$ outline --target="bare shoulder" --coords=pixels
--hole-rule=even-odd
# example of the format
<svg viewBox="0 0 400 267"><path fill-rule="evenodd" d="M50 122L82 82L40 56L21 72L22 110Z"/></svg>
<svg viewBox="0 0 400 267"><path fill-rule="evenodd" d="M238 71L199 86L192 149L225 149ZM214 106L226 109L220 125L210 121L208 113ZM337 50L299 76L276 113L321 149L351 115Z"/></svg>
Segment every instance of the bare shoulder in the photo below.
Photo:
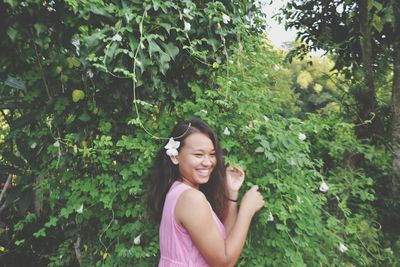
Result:
<svg viewBox="0 0 400 267"><path fill-rule="evenodd" d="M191 188L184 191L178 200L175 210L175 221L179 224L188 232L194 244L211 267L212 266L228 266L226 263L227 259L224 239L213 216L211 209L206 197L202 192L192 188Z"/></svg>
<svg viewBox="0 0 400 267"><path fill-rule="evenodd" d="M188 220L192 220L198 218L204 218L210 211L209 206L207 200L205 196L201 191L191 188L184 191L177 201L175 209L175 219L179 224L184 225L188 223Z"/></svg>
<svg viewBox="0 0 400 267"><path fill-rule="evenodd" d="M205 203L207 203L207 200L205 196L201 191L192 188L188 188L190 189L185 190L182 194L178 200L178 202L181 202L186 203L189 205L195 205Z"/></svg>

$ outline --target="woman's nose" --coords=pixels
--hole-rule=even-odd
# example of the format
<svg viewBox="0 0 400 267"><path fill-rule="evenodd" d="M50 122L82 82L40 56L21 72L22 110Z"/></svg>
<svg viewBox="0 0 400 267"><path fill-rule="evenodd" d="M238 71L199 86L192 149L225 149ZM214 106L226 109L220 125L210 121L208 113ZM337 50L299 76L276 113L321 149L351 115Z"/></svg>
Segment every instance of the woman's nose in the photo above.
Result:
<svg viewBox="0 0 400 267"><path fill-rule="evenodd" d="M206 156L203 158L202 164L205 166L208 166L212 165L212 161L211 161L210 157Z"/></svg>

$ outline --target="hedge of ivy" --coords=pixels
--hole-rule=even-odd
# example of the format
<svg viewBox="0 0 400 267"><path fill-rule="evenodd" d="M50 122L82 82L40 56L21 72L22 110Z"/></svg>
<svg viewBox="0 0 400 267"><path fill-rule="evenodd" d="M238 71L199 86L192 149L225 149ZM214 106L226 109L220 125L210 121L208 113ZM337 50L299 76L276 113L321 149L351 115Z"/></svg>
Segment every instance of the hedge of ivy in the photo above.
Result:
<svg viewBox="0 0 400 267"><path fill-rule="evenodd" d="M255 219L238 266L369 266L386 266L396 263L396 254L385 248L375 213L371 204L375 197L373 182L366 169L354 169L350 163L353 155L362 155L367 165L387 172L390 168L386 154L378 148L363 144L353 136L353 125L344 122L336 112L328 110L319 114L302 114L280 53L274 50L260 33L262 18L258 4L253 1L104 1L100 0L34 1L8 1L0 2L1 46L1 106L7 127L3 126L4 139L1 143L1 172L17 175L6 194L5 208L1 215L5 225L0 236L0 259L8 266L154 266L158 259L158 227L147 218L145 198L148 171L157 151L165 142L172 127L177 120L195 117L203 118L219 133L228 164L241 165L247 173L246 187L258 183L268 204Z"/></svg>

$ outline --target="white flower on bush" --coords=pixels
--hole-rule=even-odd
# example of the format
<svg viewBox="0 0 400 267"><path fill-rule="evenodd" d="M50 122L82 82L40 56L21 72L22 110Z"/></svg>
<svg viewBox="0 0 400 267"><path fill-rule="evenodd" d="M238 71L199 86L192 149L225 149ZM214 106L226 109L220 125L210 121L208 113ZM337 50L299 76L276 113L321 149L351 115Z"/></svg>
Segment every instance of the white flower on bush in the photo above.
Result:
<svg viewBox="0 0 400 267"><path fill-rule="evenodd" d="M80 41L76 39L74 40L72 40L72 44L75 46L76 52L79 56L80 46Z"/></svg>
<svg viewBox="0 0 400 267"><path fill-rule="evenodd" d="M184 22L184 31L190 31L191 27L191 24L185 21Z"/></svg>
<svg viewBox="0 0 400 267"><path fill-rule="evenodd" d="M344 253L349 249L342 243L340 243L338 247L338 250L343 253Z"/></svg>
<svg viewBox="0 0 400 267"><path fill-rule="evenodd" d="M336 7L336 12L340 14L342 14L344 10L344 8L343 4L341 4Z"/></svg>
<svg viewBox="0 0 400 267"><path fill-rule="evenodd" d="M82 203L81 206L75 211L80 214L83 213L83 209L84 207Z"/></svg>
<svg viewBox="0 0 400 267"><path fill-rule="evenodd" d="M30 146L31 149L34 149L37 145L36 141L35 143L34 141Z"/></svg>
<svg viewBox="0 0 400 267"><path fill-rule="evenodd" d="M187 17L191 20L194 18L190 15L190 9L189 8L185 8L184 7L183 12L186 16Z"/></svg>
<svg viewBox="0 0 400 267"><path fill-rule="evenodd" d="M222 15L224 16L222 16L224 24L228 24L230 20L230 17L228 15L224 14Z"/></svg>
<svg viewBox="0 0 400 267"><path fill-rule="evenodd" d="M169 141L165 147L163 147L167 150L166 153L169 156L177 156L178 154L177 148L178 149L180 145L180 143L179 141L175 141L172 137L169 140Z"/></svg>
<svg viewBox="0 0 400 267"><path fill-rule="evenodd" d="M301 141L304 141L306 139L306 135L304 133L300 133L299 132L298 137Z"/></svg>
<svg viewBox="0 0 400 267"><path fill-rule="evenodd" d="M139 234L138 236L134 238L134 244L136 245L140 245L141 241L141 235L143 234Z"/></svg>
<svg viewBox="0 0 400 267"><path fill-rule="evenodd" d="M118 42L122 41L122 36L117 33L118 34L116 34L112 37L112 41L117 41Z"/></svg>
<svg viewBox="0 0 400 267"><path fill-rule="evenodd" d="M58 148L59 146L60 148L60 144L58 140L54 142L53 145L53 146Z"/></svg>
<svg viewBox="0 0 400 267"><path fill-rule="evenodd" d="M90 78L93 78L94 75L92 70L89 69L86 74L88 74L86 75Z"/></svg>
<svg viewBox="0 0 400 267"><path fill-rule="evenodd" d="M226 126L223 133L223 134L229 136L230 134L230 132L228 128Z"/></svg>
<svg viewBox="0 0 400 267"><path fill-rule="evenodd" d="M297 200L298 203L301 204L304 202L300 196L296 196Z"/></svg>
<svg viewBox="0 0 400 267"><path fill-rule="evenodd" d="M269 214L267 218L267 221L270 222L274 221L274 218L271 212L269 212Z"/></svg>
<svg viewBox="0 0 400 267"><path fill-rule="evenodd" d="M320 186L319 189L320 191L324 193L328 191L329 190L329 186L326 184L327 183L323 181Z"/></svg>

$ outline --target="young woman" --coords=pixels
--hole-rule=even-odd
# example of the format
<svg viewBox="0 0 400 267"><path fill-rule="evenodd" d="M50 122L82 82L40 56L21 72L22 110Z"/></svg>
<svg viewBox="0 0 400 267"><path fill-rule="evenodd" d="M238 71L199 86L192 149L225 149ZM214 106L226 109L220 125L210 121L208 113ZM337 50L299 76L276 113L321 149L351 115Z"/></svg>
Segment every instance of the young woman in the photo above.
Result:
<svg viewBox="0 0 400 267"><path fill-rule="evenodd" d="M159 267L233 266L238 259L242 250L253 215L264 206L264 201L256 185L243 195L238 212L238 193L244 179L244 172L238 168L229 168L225 169L221 147L216 136L206 123L198 119L189 121L182 121L175 126L171 134L171 138L166 146L159 153L152 171L152 182L149 196L150 212L154 218L160 222L160 257Z"/></svg>

